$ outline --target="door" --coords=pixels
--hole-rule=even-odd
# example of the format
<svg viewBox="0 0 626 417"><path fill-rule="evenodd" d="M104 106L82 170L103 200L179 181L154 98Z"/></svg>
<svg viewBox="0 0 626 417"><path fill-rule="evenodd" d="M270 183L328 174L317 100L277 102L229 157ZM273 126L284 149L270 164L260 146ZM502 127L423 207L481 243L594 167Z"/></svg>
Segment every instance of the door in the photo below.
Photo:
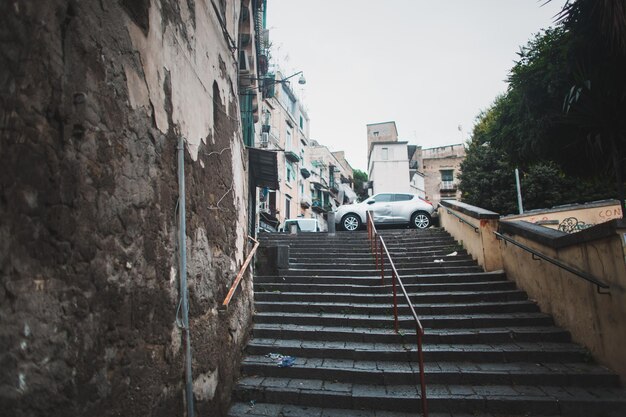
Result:
<svg viewBox="0 0 626 417"><path fill-rule="evenodd" d="M373 197L374 202L371 204L369 204L368 210L373 211L374 221L376 223L387 223L392 222L392 194L379 194Z"/></svg>
<svg viewBox="0 0 626 417"><path fill-rule="evenodd" d="M410 203L414 196L410 194L393 194L392 211L392 221L395 223L405 223L409 222L412 214L412 210L413 206Z"/></svg>

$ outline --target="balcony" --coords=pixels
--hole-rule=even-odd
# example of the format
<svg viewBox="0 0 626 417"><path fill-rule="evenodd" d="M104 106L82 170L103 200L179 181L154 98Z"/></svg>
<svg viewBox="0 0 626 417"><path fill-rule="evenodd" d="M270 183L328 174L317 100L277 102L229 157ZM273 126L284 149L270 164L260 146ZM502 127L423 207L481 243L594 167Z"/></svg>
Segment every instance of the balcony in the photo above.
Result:
<svg viewBox="0 0 626 417"><path fill-rule="evenodd" d="M455 181L442 181L440 185L440 191L454 191L457 189L457 185Z"/></svg>
<svg viewBox="0 0 626 417"><path fill-rule="evenodd" d="M307 196L303 196L302 198L301 196L300 203L301 207L306 209L311 207L312 203L311 197Z"/></svg>
<svg viewBox="0 0 626 417"><path fill-rule="evenodd" d="M291 150L285 150L285 158L291 162L292 162L296 163L300 161L300 158L297 153Z"/></svg>
<svg viewBox="0 0 626 417"><path fill-rule="evenodd" d="M327 211L325 207L326 207L320 199L314 199L313 198L311 207L314 212L320 213L324 213Z"/></svg>
<svg viewBox="0 0 626 417"><path fill-rule="evenodd" d="M310 177L311 175L311 173L307 168L303 167L300 170L300 172L303 178L306 179Z"/></svg>

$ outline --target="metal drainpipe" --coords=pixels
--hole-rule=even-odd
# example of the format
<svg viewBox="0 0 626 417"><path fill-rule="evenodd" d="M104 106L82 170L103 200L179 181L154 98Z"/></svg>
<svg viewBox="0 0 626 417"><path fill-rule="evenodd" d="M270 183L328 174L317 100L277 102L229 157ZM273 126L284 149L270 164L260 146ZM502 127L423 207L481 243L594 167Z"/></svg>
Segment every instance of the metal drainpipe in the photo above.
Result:
<svg viewBox="0 0 626 417"><path fill-rule="evenodd" d="M183 326L185 334L186 344L185 360L186 390L187 417L194 417L192 374L192 365L189 323L189 313L186 262L186 219L185 196L184 152L185 148L182 136L178 143L178 171L179 193L179 266L180 294L182 301Z"/></svg>

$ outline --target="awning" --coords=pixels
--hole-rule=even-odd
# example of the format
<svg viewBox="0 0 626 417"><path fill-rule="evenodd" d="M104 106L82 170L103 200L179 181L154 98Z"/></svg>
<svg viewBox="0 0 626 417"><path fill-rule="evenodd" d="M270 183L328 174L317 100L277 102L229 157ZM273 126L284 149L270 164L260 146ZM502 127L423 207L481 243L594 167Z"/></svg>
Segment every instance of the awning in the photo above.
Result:
<svg viewBox="0 0 626 417"><path fill-rule="evenodd" d="M341 199L341 204L343 204L343 200L345 197L348 201L348 203L353 203L357 198L357 194L351 189L349 185L342 183L343 184L339 184L339 190L340 194L343 193L343 195Z"/></svg>
<svg viewBox="0 0 626 417"><path fill-rule="evenodd" d="M277 190L279 187L278 177L277 152L248 147L249 163L252 181L256 187L267 187L268 189Z"/></svg>

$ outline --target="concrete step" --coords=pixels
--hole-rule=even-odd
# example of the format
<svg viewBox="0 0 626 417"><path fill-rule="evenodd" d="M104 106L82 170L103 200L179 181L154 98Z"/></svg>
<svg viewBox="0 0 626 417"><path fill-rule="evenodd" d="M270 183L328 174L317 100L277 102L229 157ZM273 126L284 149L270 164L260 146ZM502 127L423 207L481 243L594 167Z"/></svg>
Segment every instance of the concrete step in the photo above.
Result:
<svg viewBox="0 0 626 417"><path fill-rule="evenodd" d="M448 329L517 326L548 326L553 324L552 316L541 313L513 313L491 314L479 314L421 316L420 321L425 329L442 328ZM392 328L394 321L392 315L368 315L313 313L296 313L258 312L254 319L254 323L276 323L306 325L334 325L354 328L359 327ZM407 315L398 317L398 324L400 329L411 329L415 327L415 322L412 316Z"/></svg>
<svg viewBox="0 0 626 417"><path fill-rule="evenodd" d="M393 259L412 259L418 257L444 257L452 253L457 252L457 255L463 256L468 254L466 250L462 249L449 250L449 247L431 249L423 248L412 250L409 248L400 252L391 253ZM332 252L331 250L322 253L318 251L298 250L290 247L290 257L305 258L310 258L314 260L322 259L324 254ZM367 250L357 251L345 251L340 254L344 259L373 259L374 257L373 252L368 249ZM326 259L333 259L326 256Z"/></svg>
<svg viewBox="0 0 626 417"><path fill-rule="evenodd" d="M295 256L291 254L289 259L290 263L317 264L323 262L327 264L348 262L349 263L375 265L375 257L368 253L361 256L345 256L334 258L331 257L321 258L319 254L306 254ZM408 262L433 262L442 258L445 261L473 261L472 257L466 253L458 253L454 256L450 256L445 252L432 252L428 254L422 253L416 256L396 256L392 255L395 264L400 264Z"/></svg>
<svg viewBox="0 0 626 417"><path fill-rule="evenodd" d="M326 269L312 268L300 269L291 267L285 271L285 275L326 276L353 276L357 275L367 277L378 276L382 273L372 265L370 269L366 269L354 271L340 268L334 269ZM448 266L444 263L431 267L407 268L397 267L397 270L401 277L405 275L438 274L454 274L461 273L482 272L482 268L478 266ZM387 266L386 272L388 275L390 270Z"/></svg>
<svg viewBox="0 0 626 417"><path fill-rule="evenodd" d="M264 302L256 301L255 306L256 312L309 313L350 314L383 315L391 315L393 311L393 305L375 304L326 303L320 302L303 303L299 302ZM507 302L460 303L452 304L412 304L418 316L429 315L488 313L538 312L539 308L536 304L529 301L513 301ZM411 314L408 306L402 304L397 307L400 315L407 315Z"/></svg>
<svg viewBox="0 0 626 417"><path fill-rule="evenodd" d="M433 412L449 412L454 413L471 411L496 413L496 414L509 413L513 410L521 415L561 415L574 417L593 416L623 417L626 413L626 401L621 390L604 388L598 389L571 387L487 385L483 386L451 385L434 385L427 385L428 408ZM242 402L278 403L317 407L330 405L345 409L384 410L406 412L418 412L421 408L419 388L414 385L389 384L385 385L373 385L314 380L253 377L241 379L235 390L235 398Z"/></svg>
<svg viewBox="0 0 626 417"><path fill-rule="evenodd" d="M466 345L449 344L423 345L424 359L425 363L430 363L434 361L457 362L486 362L490 363L513 362L532 362L536 363L549 362L559 363L582 362L587 358L587 352L579 346L568 343L519 343L476 344ZM417 361L416 344L375 344L373 349L366 344L355 342L308 341L273 339L255 339L250 342L246 351L248 355L266 355L272 353L277 353L299 357L320 357L328 359L340 359L348 361Z"/></svg>
<svg viewBox="0 0 626 417"><path fill-rule="evenodd" d="M235 402L229 411L227 417L270 417L274 416L285 417L416 417L415 412L396 412L384 410L339 409L335 408L324 408L277 403L267 403L252 401L247 402ZM429 417L496 417L493 414L456 414L453 416L447 413L430 413ZM500 414L498 417L507 417Z"/></svg>
<svg viewBox="0 0 626 417"><path fill-rule="evenodd" d="M399 344L410 345L416 342L415 329L408 329L395 333L394 329L374 328L348 328L336 326L323 326L317 325L307 326L291 324L258 323L253 326L253 334L255 338L264 339L282 339L316 341L334 341L368 343ZM423 337L423 344L483 344L521 342L525 343L534 342L566 343L572 341L569 332L554 326L528 326L524 327L475 328L463 329L430 329Z"/></svg>
<svg viewBox="0 0 626 417"><path fill-rule="evenodd" d="M255 300L259 301L286 302L328 302L368 304L381 303L388 305L392 302L392 298L390 294L340 294L322 292L318 293L308 292L303 293L289 292L269 292L255 294ZM518 290L506 290L502 291L462 291L455 292L409 293L411 300L416 304L435 303L484 302L507 301L518 301L527 299L527 295L524 291ZM400 306L404 302L399 302Z"/></svg>
<svg viewBox="0 0 626 417"><path fill-rule="evenodd" d="M351 245L358 246L370 245L369 239L351 239L347 238L341 239L334 238L329 237L321 239L309 236L301 236L297 238L277 239L261 239L261 243L269 245L274 244L288 244L291 246L310 245L347 246ZM452 236L443 234L437 234L433 235L427 235L415 237L401 237L383 236L383 239L388 246L393 245L408 245L416 243L431 242L438 243L445 242L449 242L456 245L454 238Z"/></svg>
<svg viewBox="0 0 626 417"><path fill-rule="evenodd" d="M356 261L345 259L334 260L299 262L290 262L289 267L291 269L335 270L340 268L352 271L369 270L374 268L375 264L372 259ZM423 259L417 258L397 261L393 260L396 268L404 270L413 269L418 269L443 266L450 267L476 267L477 263L472 259L459 259L434 257L431 259ZM386 258L384 264L387 269L390 264Z"/></svg>
<svg viewBox="0 0 626 417"><path fill-rule="evenodd" d="M478 386L483 385L537 385L572 387L602 387L613 388L619 386L620 381L618 376L606 369L594 364L580 363L529 363L525 362L505 363L430 362L425 364L424 372L427 377L427 384L464 385ZM419 367L418 362L368 361L351 361L321 358L296 358L292 367L278 367L275 361L266 356L250 355L243 361L242 370L248 375L261 375L266 377L308 379L347 382L358 381L362 384L373 384L384 385L389 383L407 385L415 383Z"/></svg>
<svg viewBox="0 0 626 417"><path fill-rule="evenodd" d="M288 282L280 283L268 283L255 285L255 289L258 293L279 291L283 293L292 292L304 293L307 292L328 292L338 294L369 294L373 292L380 294L392 294L392 289L391 278L386 279L387 284L374 287L370 285L351 285L342 283L332 284L324 284L312 283L300 284ZM493 282L427 283L411 284L405 283L404 285L407 292L418 292L422 293L435 292L475 291L488 290L511 290L516 288L512 281L491 281ZM401 291L398 287L397 291Z"/></svg>
<svg viewBox="0 0 626 417"><path fill-rule="evenodd" d="M351 285L368 285L373 286L380 285L380 277L342 276L344 277L326 276L305 276L277 275L275 276L255 276L254 281L255 285L259 284L287 282L292 283L317 283L322 284L339 282ZM401 276L403 283L408 284L425 283L448 283L502 281L506 280L506 275L502 272L483 272L475 273L442 274L404 275Z"/></svg>
<svg viewBox="0 0 626 417"><path fill-rule="evenodd" d="M462 249L452 240L447 241L432 241L418 242L407 244L387 244L388 251L393 254L412 253L422 251L435 250L445 251L449 253ZM337 253L371 253L372 249L368 243L362 244L353 244L347 243L343 245L330 243L328 244L302 244L289 245L291 250L297 253L304 252L312 252L322 250Z"/></svg>

